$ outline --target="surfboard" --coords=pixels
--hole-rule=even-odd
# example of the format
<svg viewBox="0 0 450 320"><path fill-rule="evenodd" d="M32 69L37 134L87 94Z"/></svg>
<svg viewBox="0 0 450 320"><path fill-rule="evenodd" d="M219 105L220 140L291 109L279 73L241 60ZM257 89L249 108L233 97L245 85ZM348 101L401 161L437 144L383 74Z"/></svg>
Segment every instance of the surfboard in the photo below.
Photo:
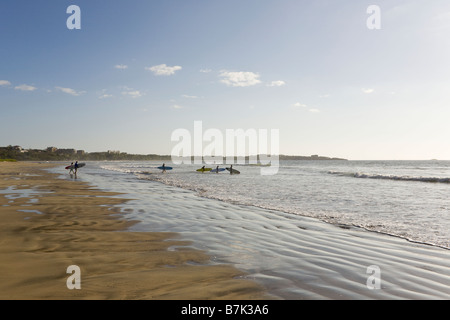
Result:
<svg viewBox="0 0 450 320"><path fill-rule="evenodd" d="M225 171L227 169L221 168L217 169L219 170L215 169L214 169L209 172L213 173L216 173Z"/></svg>
<svg viewBox="0 0 450 320"><path fill-rule="evenodd" d="M65 169L75 169L75 166L74 165L70 165L70 166L65 167ZM78 165L78 169L79 168L83 167L87 164L83 163L79 163Z"/></svg>
<svg viewBox="0 0 450 320"><path fill-rule="evenodd" d="M233 169L232 168L232 173L235 174L240 174L240 171ZM226 170L230 171L230 168L226 168Z"/></svg>
<svg viewBox="0 0 450 320"><path fill-rule="evenodd" d="M172 167L168 167L166 166L165 168L161 166L159 167L157 168L161 170L162 170L166 169L164 170L172 170L173 168Z"/></svg>
<svg viewBox="0 0 450 320"><path fill-rule="evenodd" d="M207 172L212 170L212 168L203 168L205 169L201 168L195 171L200 172Z"/></svg>

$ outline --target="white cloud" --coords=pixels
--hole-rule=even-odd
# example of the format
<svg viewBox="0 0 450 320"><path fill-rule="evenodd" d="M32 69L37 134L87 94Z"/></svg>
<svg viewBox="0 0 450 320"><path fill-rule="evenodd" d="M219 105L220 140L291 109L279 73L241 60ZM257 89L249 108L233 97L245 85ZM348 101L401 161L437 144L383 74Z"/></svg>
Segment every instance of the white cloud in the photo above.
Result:
<svg viewBox="0 0 450 320"><path fill-rule="evenodd" d="M374 92L375 90L371 88L367 89L362 89L362 92L366 94L369 94Z"/></svg>
<svg viewBox="0 0 450 320"><path fill-rule="evenodd" d="M36 87L24 84L20 85L15 87L16 90L27 91L33 91L37 89Z"/></svg>
<svg viewBox="0 0 450 320"><path fill-rule="evenodd" d="M55 87L55 89L56 89L67 94L73 95L74 96L78 96L83 94L87 92L83 91L77 91L73 89L69 88L59 87Z"/></svg>
<svg viewBox="0 0 450 320"><path fill-rule="evenodd" d="M299 103L299 102L296 103L291 106L295 109L306 108L307 106L307 105Z"/></svg>
<svg viewBox="0 0 450 320"><path fill-rule="evenodd" d="M177 109L183 109L183 107L179 105L176 105L176 104L172 106L172 108Z"/></svg>
<svg viewBox="0 0 450 320"><path fill-rule="evenodd" d="M307 109L309 107L306 105L298 102L294 104L293 103L292 107L294 110L298 110L303 109L301 110L306 110L312 113L319 113L320 111L320 110L315 108L311 108Z"/></svg>
<svg viewBox="0 0 450 320"><path fill-rule="evenodd" d="M122 95L126 95L131 97L134 98L138 98L143 96L146 95L138 90L128 89L127 91L123 91L122 94Z"/></svg>
<svg viewBox="0 0 450 320"><path fill-rule="evenodd" d="M114 96L112 95L107 93L107 89L103 89L101 90L96 92L96 94L98 97L98 99L104 99L111 98Z"/></svg>
<svg viewBox="0 0 450 320"><path fill-rule="evenodd" d="M195 96L187 95L182 95L182 97L192 99L196 99L199 97Z"/></svg>
<svg viewBox="0 0 450 320"><path fill-rule="evenodd" d="M222 71L221 75L219 76L223 78L221 82L229 86L236 87L246 87L256 85L262 82L259 79L260 75L256 73L250 72L236 72Z"/></svg>
<svg viewBox="0 0 450 320"><path fill-rule="evenodd" d="M209 73L213 71L210 69L200 69L199 72L204 73Z"/></svg>
<svg viewBox="0 0 450 320"><path fill-rule="evenodd" d="M11 82L10 82L6 80L0 80L0 86L7 86L11 85Z"/></svg>
<svg viewBox="0 0 450 320"><path fill-rule="evenodd" d="M112 98L114 96L109 94L108 94L104 94L98 97L100 99Z"/></svg>
<svg viewBox="0 0 450 320"><path fill-rule="evenodd" d="M115 65L114 68L116 69L125 70L123 69L128 69L128 66L126 65Z"/></svg>
<svg viewBox="0 0 450 320"><path fill-rule="evenodd" d="M175 72L180 70L183 68L180 66L167 66L166 64L163 64L159 65L150 67L146 67L145 69L150 71L159 76L162 75L167 76L175 74Z"/></svg>
<svg viewBox="0 0 450 320"><path fill-rule="evenodd" d="M269 84L266 86L273 87L278 87L283 86L287 83L284 81L278 80L280 81L273 81Z"/></svg>

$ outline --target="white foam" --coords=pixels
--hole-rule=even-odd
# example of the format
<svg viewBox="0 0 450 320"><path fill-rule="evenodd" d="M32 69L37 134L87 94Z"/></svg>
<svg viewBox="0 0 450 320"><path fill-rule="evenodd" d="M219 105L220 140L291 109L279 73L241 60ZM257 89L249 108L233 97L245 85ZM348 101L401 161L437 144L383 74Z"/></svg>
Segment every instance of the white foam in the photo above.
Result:
<svg viewBox="0 0 450 320"><path fill-rule="evenodd" d="M450 248L450 222L448 218L448 188L450 178L444 177L448 170L443 167L428 169L415 165L404 164L391 168L371 163L358 164L359 167L366 167L367 171L361 170L347 170L355 167L353 163L341 163L331 166L345 168L346 170L325 169L328 163L298 162L286 166L282 165L278 175L270 177L260 176L259 168L250 166L240 166L241 175L230 175L226 173L214 174L200 173L196 172L197 166L181 166L164 175L151 164L128 163L112 164L101 168L117 172L134 174L139 179L160 182L172 187L180 188L194 192L201 197L218 200L233 204L250 206L314 218L337 225L362 227L367 230L393 235L414 241ZM384 181L416 181L429 183L388 184ZM416 176L419 167L421 174L431 173L437 176ZM337 179L341 176L360 179ZM384 170L388 174L378 174Z"/></svg>
<svg viewBox="0 0 450 320"><path fill-rule="evenodd" d="M358 178L369 179L383 179L387 180L410 181L422 182L435 183L450 183L450 177L425 177L421 176L417 177L413 176L405 176L391 175L375 174L356 172L346 172L328 171L329 174Z"/></svg>

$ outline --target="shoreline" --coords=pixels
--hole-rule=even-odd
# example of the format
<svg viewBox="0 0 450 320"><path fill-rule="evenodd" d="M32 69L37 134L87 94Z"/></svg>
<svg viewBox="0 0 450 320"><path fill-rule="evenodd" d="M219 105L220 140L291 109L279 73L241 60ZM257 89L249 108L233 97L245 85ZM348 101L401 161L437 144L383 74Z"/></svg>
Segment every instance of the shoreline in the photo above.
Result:
<svg viewBox="0 0 450 320"><path fill-rule="evenodd" d="M252 207L258 210L277 211L286 215L292 214L299 217L307 219L313 219L332 226L343 229L358 229L362 231L395 238L405 241L412 244L422 245L445 250L450 251L450 247L447 247L432 243L428 242L423 242L418 240L414 240L407 237L386 232L382 231L372 230L363 226L358 225L354 224L336 223L326 221L319 218L309 216L295 213L292 213L278 209L271 209L263 207L256 205L244 205L247 206ZM198 196L205 199L212 200L222 202L228 204L228 202L224 200L200 195ZM161 182L160 183L165 184ZM194 191L195 190L189 190Z"/></svg>
<svg viewBox="0 0 450 320"><path fill-rule="evenodd" d="M239 205L200 196L195 192L158 182L136 179L110 188L111 177L100 178L104 175L95 175L95 180L108 190L122 190L138 200L120 207L132 217L141 221L132 229L159 231L163 228L180 233L184 239L195 242L195 248L206 251L217 259L236 266L265 287L270 294L285 300L324 299L450 299L450 252L443 248L410 242L403 238L359 228L328 223L318 219L250 206ZM370 290L366 284L370 276L367 270L375 264L382 270L382 282L380 290Z"/></svg>
<svg viewBox="0 0 450 320"><path fill-rule="evenodd" d="M20 170L4 172L6 165L0 164L0 216L13 209L7 216L16 232L5 233L5 224L0 227L2 233L0 255L0 272L0 299L118 299L173 300L255 300L390 299L450 299L450 256L445 248L419 244L397 237L356 227L345 228L308 217L294 218L290 214L255 208L247 208L203 198L184 192L170 194L170 201L161 197L165 184L145 185L145 203L139 205L139 193L115 192L104 183L57 178L61 174L45 171L60 164L15 163ZM173 220L164 231L154 227L155 216L143 217L140 209L161 213L164 219L174 219L169 213L187 205L192 216L188 225L171 226L179 223ZM66 273L66 267L73 264L81 265L82 290L68 290L65 282L70 275ZM380 290L368 290L368 266L381 266L382 280ZM209 223L205 219L214 220L214 226L198 239L197 230L191 223ZM239 235L240 249L227 239L227 235ZM226 226L226 234L214 232L215 228L221 228L221 218ZM59 282L50 289L37 287L49 282ZM8 279L8 272L15 274L21 272L17 279ZM66 214L75 214L77 221L69 221ZM4 196L15 193L20 197L10 200ZM11 185L22 186L20 190L7 190ZM252 258L247 254L252 250L258 254ZM57 269L48 259L59 264ZM40 192L22 191L32 188ZM25 238L22 231L31 231ZM39 298L29 294L39 292ZM18 264L17 259L26 259Z"/></svg>
<svg viewBox="0 0 450 320"><path fill-rule="evenodd" d="M111 197L119 193L104 192L83 182L58 179L56 174L42 170L55 167L55 163L43 164L28 162L0 163L0 216L2 220L0 244L0 299L52 300L57 299L88 299L201 300L249 300L272 299L260 285L246 278L246 274L230 265L211 265L209 256L203 252L185 247L190 244L185 241L175 240L179 235L171 232L138 232L127 230L137 222L121 218L122 213L110 209L115 205L127 203L127 199ZM79 266L81 273L81 290L69 290L66 282L71 275L67 268L73 265Z"/></svg>

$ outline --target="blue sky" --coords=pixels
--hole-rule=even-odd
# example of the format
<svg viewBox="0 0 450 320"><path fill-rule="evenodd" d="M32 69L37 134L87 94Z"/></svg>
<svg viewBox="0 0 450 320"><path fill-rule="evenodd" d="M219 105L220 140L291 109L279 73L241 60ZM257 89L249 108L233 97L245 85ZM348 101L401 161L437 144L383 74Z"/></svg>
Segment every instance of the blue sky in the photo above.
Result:
<svg viewBox="0 0 450 320"><path fill-rule="evenodd" d="M324 0L208 0L48 1L15 0L0 2L0 147L11 144L29 148L44 148L51 146L97 151L116 150L131 153L150 153L169 154L174 146L170 136L175 129L183 128L193 131L194 121L203 121L203 129L280 129L280 153L303 155L317 154L355 159L450 159L450 132L448 124L450 117L450 2L443 0L378 1ZM68 30L66 8L73 3L81 8L81 30ZM381 8L381 30L368 30L366 23L370 15L366 11L371 4Z"/></svg>

